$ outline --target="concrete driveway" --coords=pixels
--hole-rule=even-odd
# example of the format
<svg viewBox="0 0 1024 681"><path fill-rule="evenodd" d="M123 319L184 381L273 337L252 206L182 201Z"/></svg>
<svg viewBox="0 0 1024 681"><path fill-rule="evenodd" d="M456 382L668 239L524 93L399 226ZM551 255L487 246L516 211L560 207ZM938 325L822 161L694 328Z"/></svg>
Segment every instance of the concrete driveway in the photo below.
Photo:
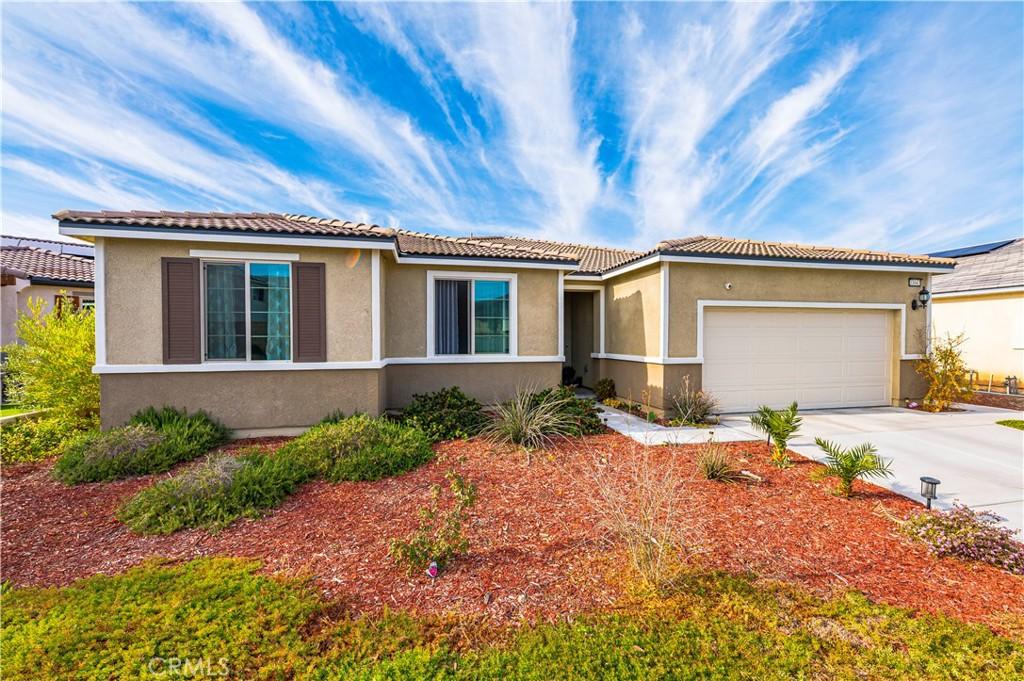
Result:
<svg viewBox="0 0 1024 681"><path fill-rule="evenodd" d="M882 481L870 481L921 502L919 477L929 475L942 481L936 506L947 508L956 500L973 508L993 511L1004 518L1007 526L1020 531L1024 528L1024 432L995 424L999 420L1024 418L1024 413L973 405L956 405L966 411L934 414L898 408L839 409L802 412L803 424L799 436L791 442L791 449L809 458L820 460L825 456L814 444L814 437L820 437L847 446L870 442L876 446L881 456L891 459L895 477ZM737 430L750 431L748 416L725 416L721 423Z"/></svg>

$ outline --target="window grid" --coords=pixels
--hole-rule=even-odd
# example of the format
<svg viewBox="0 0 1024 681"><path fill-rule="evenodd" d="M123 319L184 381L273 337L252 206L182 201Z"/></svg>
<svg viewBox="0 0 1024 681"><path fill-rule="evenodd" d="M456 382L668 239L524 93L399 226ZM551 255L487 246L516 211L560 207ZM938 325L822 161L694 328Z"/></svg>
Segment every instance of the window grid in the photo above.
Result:
<svg viewBox="0 0 1024 681"><path fill-rule="evenodd" d="M204 361L214 362L229 361L291 361L291 306L293 297L291 264L287 262L262 261L258 263L243 261L217 260L203 260L202 265L202 275L200 279L202 308L202 345ZM234 357L210 357L209 338L209 327L208 270L210 266L223 266L226 265L243 266L243 286L235 289L242 294L244 313L235 313L244 315L244 325L241 320L235 319L236 330L235 337L240 340L245 353L236 352ZM287 272L287 312L267 313L274 314L288 315L288 332L268 335L264 333L253 336L252 311L252 279L251 270L253 265L261 266L266 265L285 267ZM267 339L274 338L281 342L287 350L277 360L253 358L253 338ZM256 287L265 290L284 290L284 286ZM211 337L223 337L224 334L215 334ZM244 337L240 331L244 327Z"/></svg>

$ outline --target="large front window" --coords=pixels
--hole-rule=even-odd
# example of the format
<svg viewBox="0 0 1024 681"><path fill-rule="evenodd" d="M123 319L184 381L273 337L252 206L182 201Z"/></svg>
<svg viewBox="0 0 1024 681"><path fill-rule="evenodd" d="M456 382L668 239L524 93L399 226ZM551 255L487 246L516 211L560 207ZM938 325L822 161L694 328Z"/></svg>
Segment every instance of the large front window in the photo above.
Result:
<svg viewBox="0 0 1024 681"><path fill-rule="evenodd" d="M486 354L510 354L510 280L439 278L434 280L434 352L438 355Z"/></svg>
<svg viewBox="0 0 1024 681"><path fill-rule="evenodd" d="M269 263L205 262L204 266L205 356L207 360L289 360L291 356L291 279L290 266L286 263Z"/></svg>

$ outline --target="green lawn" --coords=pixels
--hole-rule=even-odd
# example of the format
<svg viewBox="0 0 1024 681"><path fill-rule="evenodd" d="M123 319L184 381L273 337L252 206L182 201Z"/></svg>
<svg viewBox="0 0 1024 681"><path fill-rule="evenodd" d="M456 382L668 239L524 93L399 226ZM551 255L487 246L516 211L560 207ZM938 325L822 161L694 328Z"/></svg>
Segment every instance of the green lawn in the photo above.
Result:
<svg viewBox="0 0 1024 681"><path fill-rule="evenodd" d="M195 677L333 679L500 679L705 678L727 679L854 678L1009 679L1024 675L1024 647L978 626L873 604L854 592L826 601L789 587L762 587L740 578L707 573L686 575L664 593L624 607L613 614L583 616L558 624L499 627L466 617L419 618L397 613L354 618L326 603L305 583L257 575L255 563L215 557L176 565L151 564L114 577L98 576L61 589L5 589L2 596L4 673L12 678L130 679L167 677L171 664Z"/></svg>
<svg viewBox="0 0 1024 681"><path fill-rule="evenodd" d="M27 412L28 410L15 405L5 405L0 407L0 417L5 417Z"/></svg>
<svg viewBox="0 0 1024 681"><path fill-rule="evenodd" d="M1016 419L1010 419L1008 420L1001 420L996 422L997 424L1012 428L1019 430L1024 430L1024 420Z"/></svg>

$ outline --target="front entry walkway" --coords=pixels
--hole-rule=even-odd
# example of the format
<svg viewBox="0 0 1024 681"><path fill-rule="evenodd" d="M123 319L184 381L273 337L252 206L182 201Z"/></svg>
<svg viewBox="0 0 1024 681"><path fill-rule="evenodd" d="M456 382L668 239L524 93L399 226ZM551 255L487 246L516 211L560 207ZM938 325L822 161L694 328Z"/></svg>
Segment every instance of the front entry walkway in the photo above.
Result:
<svg viewBox="0 0 1024 681"><path fill-rule="evenodd" d="M686 427L668 427L651 423L640 417L599 404L598 408L602 411L601 417L608 427L645 445L679 445L705 442L711 437L720 442L749 441L762 440L762 436L723 423L717 426L704 428Z"/></svg>

